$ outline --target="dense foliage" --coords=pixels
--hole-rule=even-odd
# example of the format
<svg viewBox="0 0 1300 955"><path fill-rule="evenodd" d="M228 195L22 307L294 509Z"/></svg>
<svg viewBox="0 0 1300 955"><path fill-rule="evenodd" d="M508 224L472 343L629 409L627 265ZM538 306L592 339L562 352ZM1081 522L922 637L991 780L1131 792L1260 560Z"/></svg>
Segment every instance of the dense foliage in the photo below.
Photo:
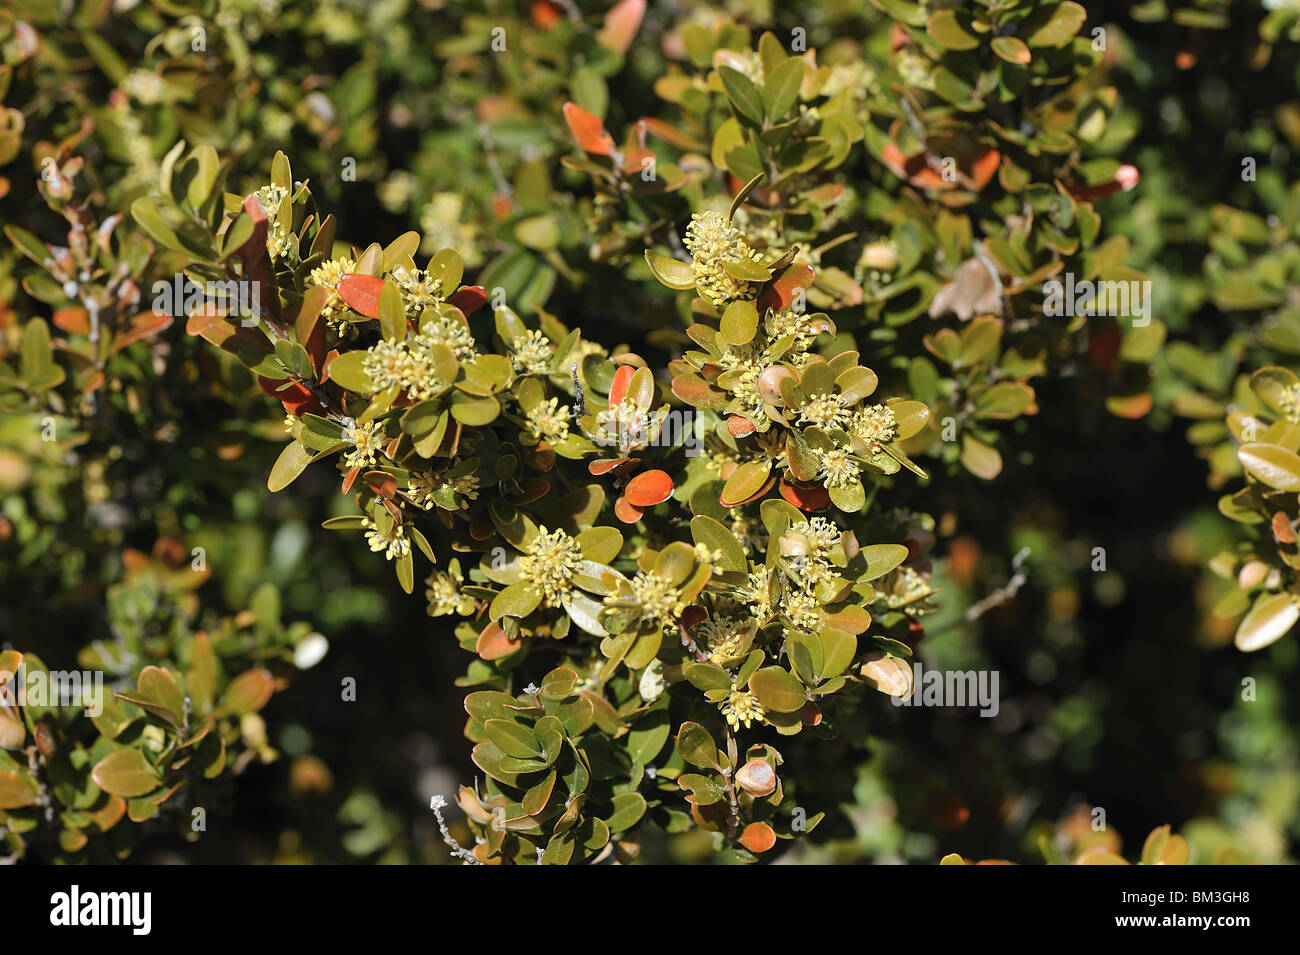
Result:
<svg viewBox="0 0 1300 955"><path fill-rule="evenodd" d="M81 6L72 16L21 0L0 15L0 220L0 495L0 694L0 829L10 858L97 860L143 851L215 859L532 862L1007 858L1158 863L1289 859L1300 817L1293 678L1300 607L1300 187L1289 174L1300 146L1300 9L1274 3L1083 5L1068 0L743 6L535 3L261 4L237 0ZM986 712L931 696L924 671L992 678ZM108 689L93 700L49 695L98 675ZM1154 831L1128 853L1108 818Z"/></svg>

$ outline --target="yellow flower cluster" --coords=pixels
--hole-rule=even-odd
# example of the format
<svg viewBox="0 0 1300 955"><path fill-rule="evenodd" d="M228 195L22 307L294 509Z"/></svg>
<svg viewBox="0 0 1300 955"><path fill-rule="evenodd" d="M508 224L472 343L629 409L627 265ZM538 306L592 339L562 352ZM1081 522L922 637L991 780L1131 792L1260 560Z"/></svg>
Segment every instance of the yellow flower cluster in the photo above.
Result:
<svg viewBox="0 0 1300 955"><path fill-rule="evenodd" d="M346 467L350 469L358 467L372 467L375 463L376 455L382 446L383 436L377 422L372 421L348 427L344 432L344 439L352 444L353 448L346 453L343 460Z"/></svg>
<svg viewBox="0 0 1300 955"><path fill-rule="evenodd" d="M347 258L327 260L311 272L306 284L327 288L331 292L321 313L321 317L328 323L336 324L347 307L338 293L338 286L342 276L353 272L356 267L354 260Z"/></svg>
<svg viewBox="0 0 1300 955"><path fill-rule="evenodd" d="M536 374L546 372L550 361L554 353L554 347L540 330L532 330L512 352L511 359L516 371L523 374Z"/></svg>
<svg viewBox="0 0 1300 955"><path fill-rule="evenodd" d="M461 363L471 362L478 357L475 340L467 325L453 316L441 315L424 322L415 340L418 345L427 349L435 345L446 346Z"/></svg>
<svg viewBox="0 0 1300 955"><path fill-rule="evenodd" d="M759 254L747 244L742 232L728 223L724 213L715 211L694 214L686 232L684 243L692 255L692 268L700 294L715 305L722 306L734 301L751 297L758 290L755 283L733 278L725 271L724 264L748 261L759 263Z"/></svg>
<svg viewBox="0 0 1300 955"><path fill-rule="evenodd" d="M898 433L897 419L891 408L881 403L858 410L849 425L849 432L869 446L874 448L894 440Z"/></svg>
<svg viewBox="0 0 1300 955"><path fill-rule="evenodd" d="M801 410L799 419L800 423L811 424L823 429L842 428L849 420L851 413L840 395L833 393L814 396Z"/></svg>
<svg viewBox="0 0 1300 955"><path fill-rule="evenodd" d="M553 444L564 440L569 435L570 413L568 406L561 408L557 397L553 397L540 403L527 412L527 425L530 432L537 440L545 440Z"/></svg>
<svg viewBox="0 0 1300 955"><path fill-rule="evenodd" d="M750 728L752 722L762 722L765 717L765 709L759 701L756 696L746 691L733 687L726 701L721 704L721 710L727 722L733 730L738 730L742 724L746 729Z"/></svg>
<svg viewBox="0 0 1300 955"><path fill-rule="evenodd" d="M362 362L362 368L377 388L381 391L396 387L402 394L413 400L423 400L431 397L448 384L438 378L426 339L419 336L409 342L382 340L369 348Z"/></svg>
<svg viewBox="0 0 1300 955"><path fill-rule="evenodd" d="M643 619L666 626L675 624L676 619L685 609L685 603L679 591L667 579L655 572L640 572L631 580L632 599L639 608ZM620 601L619 595L611 594L605 598L606 605L618 605Z"/></svg>
<svg viewBox="0 0 1300 955"><path fill-rule="evenodd" d="M428 616L441 616L456 613L467 615L474 610L474 599L460 593L458 581L448 572L434 569L426 580L426 598L428 602L427 610Z"/></svg>
<svg viewBox="0 0 1300 955"><path fill-rule="evenodd" d="M365 539L371 551L384 553L387 560L391 561L399 557L405 556L410 553L410 540L406 537L403 525L395 523L389 536L384 536L373 521L367 517Z"/></svg>
<svg viewBox="0 0 1300 955"><path fill-rule="evenodd" d="M837 445L820 454L821 468L818 476L827 488L847 486L857 480L860 472L859 464L853 459L850 449Z"/></svg>
<svg viewBox="0 0 1300 955"><path fill-rule="evenodd" d="M696 625L692 634L711 662L720 666L738 657L745 647L746 629L746 621L739 618L724 616L715 616Z"/></svg>
<svg viewBox="0 0 1300 955"><path fill-rule="evenodd" d="M408 269L404 266L397 266L391 274L402 293L404 308L408 317L418 317L424 309L443 301L444 297L441 279L433 277L421 269Z"/></svg>
<svg viewBox="0 0 1300 955"><path fill-rule="evenodd" d="M545 607L559 607L573 588L573 577L583 559L581 549L574 538L561 529L549 533L543 525L538 535L527 547L526 551L519 560L519 565L524 577L541 590Z"/></svg>
<svg viewBox="0 0 1300 955"><path fill-rule="evenodd" d="M266 248L271 259L275 261L283 257L291 246L293 237L290 231L291 223L283 222L279 216L281 203L288 193L284 187L269 185L257 190L256 195L267 217L267 233Z"/></svg>

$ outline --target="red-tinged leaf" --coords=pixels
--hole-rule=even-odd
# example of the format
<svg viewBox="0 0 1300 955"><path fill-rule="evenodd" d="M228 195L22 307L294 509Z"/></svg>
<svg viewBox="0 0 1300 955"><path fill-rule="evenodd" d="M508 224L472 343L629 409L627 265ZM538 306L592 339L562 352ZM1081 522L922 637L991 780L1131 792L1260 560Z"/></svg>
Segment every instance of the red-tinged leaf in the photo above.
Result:
<svg viewBox="0 0 1300 955"><path fill-rule="evenodd" d="M1081 200L1090 200L1107 197L1121 191L1130 191L1138 185L1141 177L1139 169L1135 166L1126 163L1118 168L1113 179L1107 182L1092 186L1072 185L1067 188L1073 198Z"/></svg>
<svg viewBox="0 0 1300 955"><path fill-rule="evenodd" d="M626 53L642 23L646 8L646 0L621 0L607 12L601 29L597 35L598 42L603 46L621 54Z"/></svg>
<svg viewBox="0 0 1300 955"><path fill-rule="evenodd" d="M139 341L157 334L171 326L173 320L171 316L165 313L154 311L138 313L123 332L112 340L112 351L115 353L135 342Z"/></svg>
<svg viewBox="0 0 1300 955"><path fill-rule="evenodd" d="M969 178L974 191L980 191L990 182L1000 166L1001 155L996 149L986 148L970 163Z"/></svg>
<svg viewBox="0 0 1300 955"><path fill-rule="evenodd" d="M1272 516L1271 526L1275 539L1282 544L1294 544L1297 540L1297 535L1295 529L1284 512L1279 511Z"/></svg>
<svg viewBox="0 0 1300 955"><path fill-rule="evenodd" d="M630 365L624 365L616 371L611 383L609 395L609 403L611 407L621 404L626 398L631 381L637 369Z"/></svg>
<svg viewBox="0 0 1300 955"><path fill-rule="evenodd" d="M591 461L588 465L589 473L594 476L602 476L611 472L626 464L630 463L632 459L624 457L610 459L599 459Z"/></svg>
<svg viewBox="0 0 1300 955"><path fill-rule="evenodd" d="M656 160L656 154L651 149L637 149L624 153L624 160L622 168L625 175L637 175L647 168L652 168ZM648 164L644 161L651 160Z"/></svg>
<svg viewBox="0 0 1300 955"><path fill-rule="evenodd" d="M481 286L467 286L458 290L447 299L448 303L457 308L467 317L475 312L487 302L486 290Z"/></svg>
<svg viewBox="0 0 1300 955"><path fill-rule="evenodd" d="M674 481L665 471L655 469L643 472L635 476L628 484L623 496L632 506L642 509L661 503L670 497L674 489Z"/></svg>
<svg viewBox="0 0 1300 955"><path fill-rule="evenodd" d="M477 639L475 649L482 660L492 661L509 656L521 649L523 644L522 639L512 641L502 627L496 623L489 623Z"/></svg>
<svg viewBox="0 0 1300 955"><path fill-rule="evenodd" d="M614 152L614 142L605 128L601 119L572 102L567 102L563 108L564 118L579 144L587 153L595 155L612 156Z"/></svg>
<svg viewBox="0 0 1300 955"><path fill-rule="evenodd" d="M647 132L680 149L697 152L704 151L707 147L694 137L658 119L650 117L642 117L638 122Z"/></svg>
<svg viewBox="0 0 1300 955"><path fill-rule="evenodd" d="M557 3L552 0L534 0L530 9L531 18L536 26L543 30L549 30L564 18L563 8Z"/></svg>
<svg viewBox="0 0 1300 955"><path fill-rule="evenodd" d="M352 309L366 318L379 319L379 298L383 285L383 280L379 277L354 273L342 275L338 285L338 295Z"/></svg>
<svg viewBox="0 0 1300 955"><path fill-rule="evenodd" d="M90 334L89 312L84 308L79 306L69 306L55 310L52 316L52 320L55 326L68 333L86 336Z"/></svg>
<svg viewBox="0 0 1300 955"><path fill-rule="evenodd" d="M763 822L753 822L746 826L739 840L740 844L751 851L757 853L762 853L768 851L775 845L776 839L775 833L771 826Z"/></svg>
<svg viewBox="0 0 1300 955"><path fill-rule="evenodd" d="M631 503L624 496L620 496L615 502L614 508L615 514L622 523L633 524L640 520L643 514L642 510Z"/></svg>
<svg viewBox="0 0 1300 955"><path fill-rule="evenodd" d="M367 485L377 498L388 500L394 497L398 489L397 480L391 473L380 470L365 471L364 478Z"/></svg>
<svg viewBox="0 0 1300 955"><path fill-rule="evenodd" d="M793 264L766 286L759 300L759 310L761 315L769 309L779 311L788 308L794 303L798 290L807 289L812 285L815 276L812 268L804 264Z"/></svg>
<svg viewBox="0 0 1300 955"><path fill-rule="evenodd" d="M806 512L821 511L826 509L830 503L829 493L825 488L819 485L807 487L788 483L782 480L779 489L782 497L791 504Z"/></svg>
<svg viewBox="0 0 1300 955"><path fill-rule="evenodd" d="M816 703L809 701L798 711L799 718L804 725L811 726L818 726L822 721L822 712Z"/></svg>
<svg viewBox="0 0 1300 955"><path fill-rule="evenodd" d="M754 433L756 429L752 421L743 415L733 414L726 419L727 429L733 437L742 438Z"/></svg>
<svg viewBox="0 0 1300 955"><path fill-rule="evenodd" d="M882 160L894 174L921 188L936 189L953 189L958 185L955 181L945 180L940 172L931 167L924 152L907 158L893 142L886 144L882 151Z"/></svg>
<svg viewBox="0 0 1300 955"><path fill-rule="evenodd" d="M345 476L342 485L342 494L346 495L352 487L355 481L361 472L361 465L351 469Z"/></svg>
<svg viewBox="0 0 1300 955"><path fill-rule="evenodd" d="M325 410L319 399L305 386L298 382L291 382L287 379L276 380L258 376L258 382L264 392L282 402L286 412L299 417L304 413L325 414ZM289 386L281 388L287 381Z"/></svg>

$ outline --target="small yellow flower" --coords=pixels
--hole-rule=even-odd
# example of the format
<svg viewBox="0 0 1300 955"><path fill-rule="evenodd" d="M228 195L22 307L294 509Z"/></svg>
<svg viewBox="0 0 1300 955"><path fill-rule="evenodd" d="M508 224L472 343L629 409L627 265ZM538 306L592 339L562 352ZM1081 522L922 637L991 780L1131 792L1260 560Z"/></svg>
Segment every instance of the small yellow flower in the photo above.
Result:
<svg viewBox="0 0 1300 955"><path fill-rule="evenodd" d="M385 537L378 529L377 525L367 517L365 539L371 551L376 553L383 552L387 560L391 561L399 557L405 556L410 553L410 540L405 536L404 527L400 524L394 524L389 536Z"/></svg>
<svg viewBox="0 0 1300 955"><path fill-rule="evenodd" d="M543 525L518 562L524 578L542 590L544 604L548 607L559 607L573 588L572 580L583 558L581 549L574 538L561 529L549 533Z"/></svg>
<svg viewBox="0 0 1300 955"><path fill-rule="evenodd" d="M514 349L510 358L517 372L524 374L534 374L546 372L555 348L541 331L533 330L528 333L523 342Z"/></svg>
<svg viewBox="0 0 1300 955"><path fill-rule="evenodd" d="M467 325L452 316L442 315L424 323L415 340L418 345L426 350L436 344L445 346L452 351L458 361L465 363L473 361L478 355L474 338Z"/></svg>
<svg viewBox="0 0 1300 955"><path fill-rule="evenodd" d="M761 723L765 718L765 709L756 697L747 691L733 687L726 701L721 704L721 710L726 720L733 730L738 730L743 723L744 728L749 728L754 720Z"/></svg>
<svg viewBox="0 0 1300 955"><path fill-rule="evenodd" d="M338 286L342 276L353 272L357 266L351 258L329 259L312 271L307 280L308 285L330 289L330 294L320 315L329 323L336 323L339 317L346 309L346 305L338 294Z"/></svg>
<svg viewBox="0 0 1300 955"><path fill-rule="evenodd" d="M267 185L255 193L267 217L267 232L266 249L272 261L282 258L291 247L294 238L290 231L291 223L282 222L279 214L281 203L288 193L285 188L274 185Z"/></svg>
<svg viewBox="0 0 1300 955"><path fill-rule="evenodd" d="M408 317L418 317L424 309L443 301L444 292L440 278L433 277L421 269L408 269L404 266L398 266L391 273L401 292L405 311Z"/></svg>
<svg viewBox="0 0 1300 955"><path fill-rule="evenodd" d="M467 615L473 611L475 605L473 599L460 593L458 581L448 572L434 569L426 580L426 596L428 603L427 612L429 616L441 616L456 613Z"/></svg>
<svg viewBox="0 0 1300 955"><path fill-rule="evenodd" d="M851 456L849 449L838 445L821 454L821 467L819 475L825 486L829 488L845 486L857 481L860 471L858 464Z"/></svg>
<svg viewBox="0 0 1300 955"><path fill-rule="evenodd" d="M758 289L757 283L734 279L725 270L723 263L760 262L758 253L747 244L741 231L728 223L724 213L717 211L693 214L684 239L685 246L692 255L692 268L700 294L715 305L725 305L731 302L752 297Z"/></svg>
<svg viewBox="0 0 1300 955"><path fill-rule="evenodd" d="M710 620L703 621L696 626L693 636L712 662L720 666L737 657L744 651L747 633L745 621L739 618L724 616L717 616Z"/></svg>
<svg viewBox="0 0 1300 955"><path fill-rule="evenodd" d="M840 395L832 393L815 396L801 408L799 423L811 424L823 429L841 428L850 420L850 412Z"/></svg>
<svg viewBox="0 0 1300 955"><path fill-rule="evenodd" d="M368 467L375 465L376 456L382 445L383 436L377 422L372 421L345 429L344 439L353 444L353 449L347 452L343 460L349 469L363 466Z"/></svg>
<svg viewBox="0 0 1300 955"><path fill-rule="evenodd" d="M892 441L898 436L897 419L891 408L882 404L875 404L857 412L849 426L851 433L869 446L875 448Z"/></svg>
<svg viewBox="0 0 1300 955"><path fill-rule="evenodd" d="M553 444L564 440L569 435L570 415L568 406L560 407L558 398L553 397L548 400L540 403L527 413L527 424L530 432L538 440L545 440Z"/></svg>
<svg viewBox="0 0 1300 955"><path fill-rule="evenodd" d="M679 591L665 578L654 571L638 573L631 581L632 600L639 608L643 619L666 626L674 624L676 619L685 609L685 603ZM604 599L607 605L616 606L622 601L618 594L611 594Z"/></svg>

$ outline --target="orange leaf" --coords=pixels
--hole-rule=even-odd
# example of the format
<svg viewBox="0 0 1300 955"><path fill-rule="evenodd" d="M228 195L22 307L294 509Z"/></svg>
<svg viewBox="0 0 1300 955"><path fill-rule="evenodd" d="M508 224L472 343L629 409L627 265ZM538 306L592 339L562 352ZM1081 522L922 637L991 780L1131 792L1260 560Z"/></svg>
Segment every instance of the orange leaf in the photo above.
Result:
<svg viewBox="0 0 1300 955"><path fill-rule="evenodd" d="M565 120L581 147L587 152L594 155L612 156L614 152L614 144L601 119L571 102L567 102L563 108Z"/></svg>
<svg viewBox="0 0 1300 955"><path fill-rule="evenodd" d="M456 307L467 317L475 312L487 302L486 290L481 286L467 286L460 289L447 299L448 303Z"/></svg>
<svg viewBox="0 0 1300 955"><path fill-rule="evenodd" d="M739 841L741 845L753 852L758 853L766 852L774 846L776 839L775 833L771 826L762 822L756 822L748 824L742 834Z"/></svg>
<svg viewBox="0 0 1300 955"><path fill-rule="evenodd" d="M606 13L603 25L597 36L598 41L602 46L624 54L629 48L642 22L646 8L646 0L622 0Z"/></svg>
<svg viewBox="0 0 1300 955"><path fill-rule="evenodd" d="M829 495L826 489L821 486L806 487L781 481L780 494L786 501L804 511L820 511L826 509L830 502Z"/></svg>
<svg viewBox="0 0 1300 955"><path fill-rule="evenodd" d="M479 656L486 661L491 661L507 657L518 651L522 645L522 640L511 641L502 627L495 623L490 623L479 636L475 648Z"/></svg>
<svg viewBox="0 0 1300 955"><path fill-rule="evenodd" d="M804 264L792 264L765 288L759 300L760 315L768 309L779 311L788 308L794 303L798 290L810 288L816 275L811 267Z"/></svg>
<svg viewBox="0 0 1300 955"><path fill-rule="evenodd" d="M609 403L611 407L621 404L626 397L631 380L636 372L636 368L630 365L623 365L616 372L612 380L609 393Z"/></svg>
<svg viewBox="0 0 1300 955"><path fill-rule="evenodd" d="M674 492L674 481L664 470L648 470L637 475L628 483L623 497L634 507L644 509L663 502Z"/></svg>
<svg viewBox="0 0 1300 955"><path fill-rule="evenodd" d="M754 433L756 429L752 421L743 415L733 414L726 419L727 428L733 437L742 438Z"/></svg>
<svg viewBox="0 0 1300 955"><path fill-rule="evenodd" d="M640 520L643 513L641 509L629 502L625 496L620 496L615 502L614 508L615 514L622 523L633 524Z"/></svg>
<svg viewBox="0 0 1300 955"><path fill-rule="evenodd" d="M338 294L348 306L363 316L374 319L379 318L379 299L383 284L383 279L373 276L355 273L342 275L338 285Z"/></svg>

